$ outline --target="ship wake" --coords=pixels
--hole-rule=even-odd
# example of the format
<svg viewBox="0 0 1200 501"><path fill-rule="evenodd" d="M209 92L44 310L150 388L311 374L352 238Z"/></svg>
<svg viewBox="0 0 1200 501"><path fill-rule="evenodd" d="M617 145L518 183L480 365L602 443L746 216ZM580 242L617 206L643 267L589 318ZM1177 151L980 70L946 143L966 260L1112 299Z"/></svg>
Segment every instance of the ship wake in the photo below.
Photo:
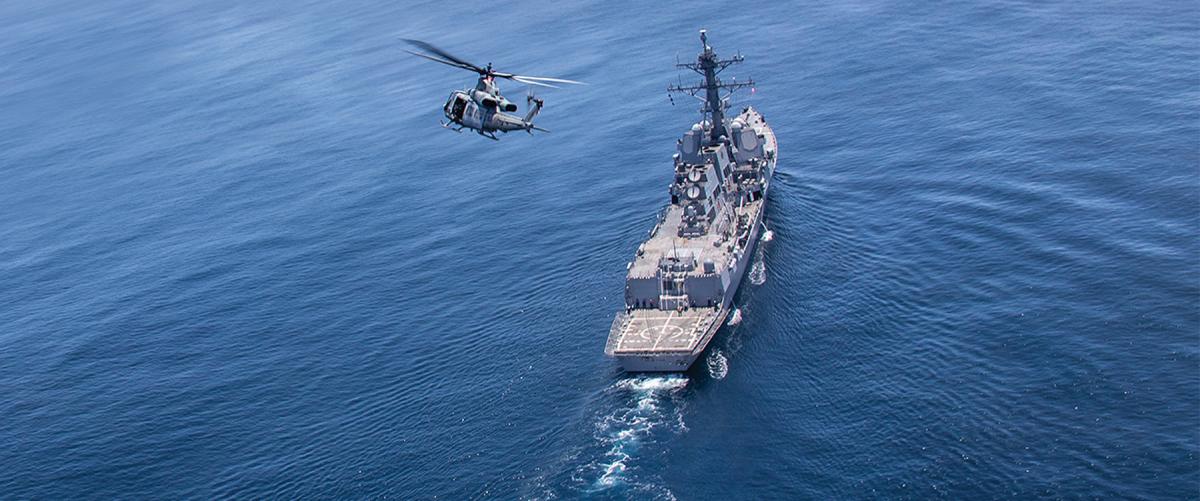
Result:
<svg viewBox="0 0 1200 501"><path fill-rule="evenodd" d="M764 245L759 245L756 249L748 276L751 283L756 286L763 285L766 281L766 275L765 252ZM774 240L774 232L767 227L763 222L763 232L760 237L760 242L765 243Z"/></svg>
<svg viewBox="0 0 1200 501"><path fill-rule="evenodd" d="M684 405L683 394L689 379L681 375L658 376L639 376L623 378L606 388L605 392L617 398L619 405L610 412L600 415L595 422L594 437L604 452L603 457L580 467L576 472L576 480L585 484L584 491L588 493L599 493L614 490L641 498L674 499L655 475L647 475L639 470L639 460L645 453L652 453L658 438L686 431L682 413Z"/></svg>
<svg viewBox="0 0 1200 501"><path fill-rule="evenodd" d="M721 380L725 378L728 373L728 359L720 349L714 348L708 356L706 360L709 376L715 380Z"/></svg>
<svg viewBox="0 0 1200 501"><path fill-rule="evenodd" d="M756 251L748 276L751 283L756 286L764 284L767 278L766 271L766 267L764 259L764 254L761 247Z"/></svg>

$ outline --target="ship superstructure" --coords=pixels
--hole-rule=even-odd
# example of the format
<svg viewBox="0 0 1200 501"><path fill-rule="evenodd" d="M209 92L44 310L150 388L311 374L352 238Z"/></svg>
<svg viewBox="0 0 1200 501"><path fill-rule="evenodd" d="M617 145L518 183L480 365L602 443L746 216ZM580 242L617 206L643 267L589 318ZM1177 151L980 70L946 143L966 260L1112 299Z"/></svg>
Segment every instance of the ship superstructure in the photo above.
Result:
<svg viewBox="0 0 1200 501"><path fill-rule="evenodd" d="M774 133L760 112L748 106L732 119L726 117L729 92L754 85L753 80L724 83L717 76L723 69L744 59L739 55L722 61L708 44L705 30L700 32L703 49L695 62L676 65L699 73L705 80L693 86L672 85L668 91L692 95L703 101L701 121L693 125L678 142L674 160L674 178L669 190L670 204L661 211L657 222L629 265L625 291L625 311L615 316L604 352L616 358L627 371L684 371L699 357L730 313L735 294L749 266L760 233L768 191L777 160L777 147Z"/></svg>

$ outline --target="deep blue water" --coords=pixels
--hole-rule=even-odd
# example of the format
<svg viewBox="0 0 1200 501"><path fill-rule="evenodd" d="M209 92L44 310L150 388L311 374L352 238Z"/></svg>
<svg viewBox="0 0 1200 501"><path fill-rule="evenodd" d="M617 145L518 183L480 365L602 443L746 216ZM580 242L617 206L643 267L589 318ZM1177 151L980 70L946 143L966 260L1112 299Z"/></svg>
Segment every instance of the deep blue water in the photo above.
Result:
<svg viewBox="0 0 1200 501"><path fill-rule="evenodd" d="M639 6L616 3L192 2L11 2L0 4L0 498L711 498L1200 498L1200 4L1189 2L1101 2L847 2ZM757 93L738 98L761 109L779 134L781 158L755 276L738 297L744 321L724 330L702 362L684 376L627 377L601 355L608 326L620 304L624 269L665 199L674 139L696 119L693 103L665 98L676 58L694 58L702 26L721 55L742 51L748 62L726 74L758 79ZM497 142L439 129L440 106L451 89L472 84L472 76L405 55L399 38L422 38L503 70L586 80L590 86L544 92L546 136L510 135Z"/></svg>

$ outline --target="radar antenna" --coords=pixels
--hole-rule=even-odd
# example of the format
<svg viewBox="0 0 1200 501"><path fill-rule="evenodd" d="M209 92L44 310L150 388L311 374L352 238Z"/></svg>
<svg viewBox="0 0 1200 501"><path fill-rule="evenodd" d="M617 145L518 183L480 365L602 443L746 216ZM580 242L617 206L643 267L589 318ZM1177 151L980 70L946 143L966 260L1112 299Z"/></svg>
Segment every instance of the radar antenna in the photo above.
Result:
<svg viewBox="0 0 1200 501"><path fill-rule="evenodd" d="M702 100L704 104L700 111L709 119L711 124L708 144L716 144L725 132L724 113L727 98L737 89L754 86L752 79L741 82L734 79L732 83L722 83L717 75L730 65L743 62L744 58L740 53L729 59L721 60L707 43L706 30L700 30L700 38L704 49L695 63L679 63L675 67L690 69L703 76L705 81L690 86L670 85L667 89L669 93L685 93ZM723 98L720 94L722 89L730 91ZM703 90L704 98L698 96Z"/></svg>

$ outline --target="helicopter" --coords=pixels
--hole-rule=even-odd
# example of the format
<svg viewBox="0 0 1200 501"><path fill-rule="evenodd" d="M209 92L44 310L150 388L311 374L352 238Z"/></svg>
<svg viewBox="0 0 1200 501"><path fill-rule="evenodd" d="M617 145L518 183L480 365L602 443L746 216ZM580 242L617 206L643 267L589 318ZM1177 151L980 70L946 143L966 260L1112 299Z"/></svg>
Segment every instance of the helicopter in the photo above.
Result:
<svg viewBox="0 0 1200 501"><path fill-rule="evenodd" d="M408 39L402 40L424 52L404 50L413 55L458 68L473 71L480 75L474 89L454 90L442 109L449 122L442 122L443 127L459 132L466 128L493 140L499 140L494 133L524 130L531 134L533 130L550 132L533 124L533 120L542 109L544 102L533 95L531 87L526 99L529 109L523 117L514 114L519 107L502 95L496 82L497 78L507 79L533 86L557 88L556 84L584 84L578 81L556 78L527 76L495 71L491 63L484 67L477 66L423 41Z"/></svg>

